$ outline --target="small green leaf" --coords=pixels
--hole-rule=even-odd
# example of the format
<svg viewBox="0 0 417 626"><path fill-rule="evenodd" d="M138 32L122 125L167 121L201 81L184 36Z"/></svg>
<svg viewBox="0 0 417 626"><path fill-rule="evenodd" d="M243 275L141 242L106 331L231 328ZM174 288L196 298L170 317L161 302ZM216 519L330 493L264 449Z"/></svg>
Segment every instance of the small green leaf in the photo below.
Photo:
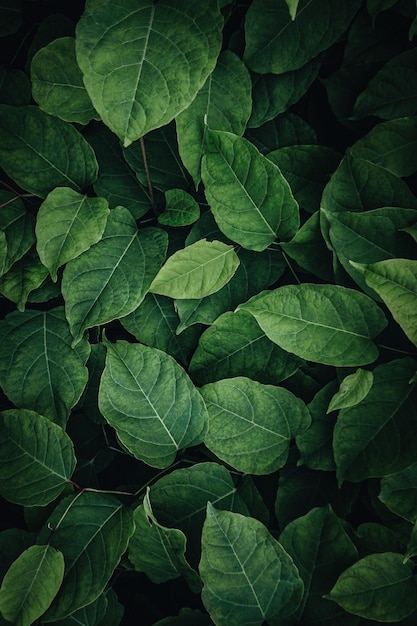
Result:
<svg viewBox="0 0 417 626"><path fill-rule="evenodd" d="M377 358L378 352L372 338L379 334L387 324L384 314L370 298L358 291L335 285L318 285L305 283L298 285L288 285L256 296L238 308L252 314L268 337L282 348L305 359L336 366L356 366L372 362Z"/></svg>
<svg viewBox="0 0 417 626"><path fill-rule="evenodd" d="M64 570L64 559L62 553L49 545L34 545L27 549L16 559L7 572L0 589L0 610L6 620L18 626L29 626L45 613L56 595L62 582Z"/></svg>
<svg viewBox="0 0 417 626"><path fill-rule="evenodd" d="M128 314L137 308L146 294L165 257L168 236L161 229L149 228L138 231L133 217L127 209L119 207L110 211L104 233L100 241L82 254L68 263L64 271L62 283L62 292L65 302L66 315L74 338L74 343L78 343L86 329L108 322Z"/></svg>
<svg viewBox="0 0 417 626"><path fill-rule="evenodd" d="M217 626L262 626L265 620L278 614L282 617L293 614L302 598L303 585L292 559L261 522L252 518L228 511L218 511L208 502L206 520L203 528L200 573L203 582L202 601Z"/></svg>
<svg viewBox="0 0 417 626"><path fill-rule="evenodd" d="M43 198L56 187L66 186L80 192L95 181L98 169L97 162L92 148L74 126L44 112L36 106L15 107L6 105L0 105L0 155L3 168L10 177L25 190Z"/></svg>
<svg viewBox="0 0 417 626"><path fill-rule="evenodd" d="M300 0L286 0L290 15L292 20L295 20L297 12L299 1Z"/></svg>
<svg viewBox="0 0 417 626"><path fill-rule="evenodd" d="M37 539L62 552L65 562L64 578L58 592L43 619L46 622L54 622L95 601L103 591L126 549L134 528L132 511L122 505L114 496L104 493L90 492L86 491L62 500L55 509Z"/></svg>
<svg viewBox="0 0 417 626"><path fill-rule="evenodd" d="M104 230L109 212L106 200L102 198L89 198L69 188L55 188L47 197L41 205L37 217L36 226L37 250L42 263L49 269L52 279L56 282L58 268L85 251L100 240Z"/></svg>
<svg viewBox="0 0 417 626"><path fill-rule="evenodd" d="M397 258L366 265L350 262L356 269L364 275L367 284L379 294L395 319L412 342L417 346L417 262L406 259Z"/></svg>
<svg viewBox="0 0 417 626"><path fill-rule="evenodd" d="M373 383L373 374L371 371L358 368L355 373L347 376L341 382L339 390L332 398L327 409L327 413L344 408L348 408L356 405L365 399L371 388Z"/></svg>
<svg viewBox="0 0 417 626"><path fill-rule="evenodd" d="M99 394L99 408L110 425L114 427L120 440L134 456L154 467L162 468L167 467L174 461L178 450L202 443L207 425L207 412L202 397L193 385L185 372L172 357L156 349L138 344L129 344L124 341L119 341L115 344L107 344L106 366L102 376Z"/></svg>
<svg viewBox="0 0 417 626"><path fill-rule="evenodd" d="M54 40L35 54L32 60L30 70L33 98L46 113L56 116L66 121L86 124L93 119L99 119L99 116L93 106L84 86L82 74L75 57L75 39L71 37L63 37Z"/></svg>
<svg viewBox="0 0 417 626"><path fill-rule="evenodd" d="M55 499L63 490L74 470L76 462L72 442L62 428L43 416L28 410L11 410L0 413L0 493L7 501L26 506L44 506Z"/></svg>
<svg viewBox="0 0 417 626"><path fill-rule="evenodd" d="M417 461L407 466L402 471L385 476L381 480L381 490L378 497L392 512L409 521L415 523L417 520Z"/></svg>
<svg viewBox="0 0 417 626"><path fill-rule="evenodd" d="M295 234L299 224L298 206L291 193L290 187L278 168L262 155L258 151L250 142L233 134L220 131L208 131L207 136L208 140L207 147L202 163L202 179L205 186L205 193L218 226L225 235L245 248L257 251L265 250L276 238L285 239Z"/></svg>
<svg viewBox="0 0 417 626"><path fill-rule="evenodd" d="M22 201L9 191L0 191L0 198L1 209L0 214L0 232L2 236L0 271L0 275L6 273L12 266L16 262L23 257L26 252L28 252L35 240L34 231L35 222L33 216L25 208Z"/></svg>
<svg viewBox="0 0 417 626"><path fill-rule="evenodd" d="M413 571L414 564L411 562L403 563L403 555L389 552L388 553L372 554L361 559L342 573L331 591L325 597L337 603L347 611L359 616L380 622L398 622L410 615L415 609L417 601L417 588Z"/></svg>
<svg viewBox="0 0 417 626"><path fill-rule="evenodd" d="M149 289L151 292L175 298L199 299L210 295L220 290L232 277L235 273L239 264L239 260L233 246L225 244L219 241L211 241L201 240L173 254L162 267L152 282Z"/></svg>
<svg viewBox="0 0 417 626"><path fill-rule="evenodd" d="M48 271L41 262L38 255L34 249L32 249L27 253L12 266L7 273L0 277L0 292L7 298L16 304L19 311L24 311L30 293L38 288L44 282L48 275Z"/></svg>
<svg viewBox="0 0 417 626"><path fill-rule="evenodd" d="M165 125L190 104L214 67L220 49L223 20L217 1L211 0L202 4L197 0L180 0L173 5L165 0L158 2L130 0L116 7L110 0L102 1L90 0L76 28L76 48L77 60L83 73L85 85L95 107L106 125L117 134L125 146L154 129ZM161 55L161 45L164 51Z"/></svg>
<svg viewBox="0 0 417 626"><path fill-rule="evenodd" d="M176 227L183 226L187 226L197 221L200 216L200 210L199 206L192 196L182 189L170 189L165 193L166 207L164 212L158 216L158 222L164 225Z"/></svg>
<svg viewBox="0 0 417 626"><path fill-rule="evenodd" d="M218 457L242 473L251 474L269 474L284 466L287 460L290 442L296 435L308 428L311 420L305 403L284 388L263 384L245 377L236 377L205 385L200 389L209 413L209 426L204 443Z"/></svg>

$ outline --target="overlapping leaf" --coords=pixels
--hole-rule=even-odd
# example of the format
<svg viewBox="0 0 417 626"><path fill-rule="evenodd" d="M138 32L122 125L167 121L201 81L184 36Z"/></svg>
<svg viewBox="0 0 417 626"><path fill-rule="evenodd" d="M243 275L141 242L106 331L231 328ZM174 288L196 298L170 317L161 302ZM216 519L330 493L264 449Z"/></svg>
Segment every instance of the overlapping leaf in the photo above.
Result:
<svg viewBox="0 0 417 626"><path fill-rule="evenodd" d="M158 216L158 223L170 226L186 226L194 223L200 216L200 210L199 206L193 197L185 191L181 189L169 189L165 194L166 206L164 212Z"/></svg>
<svg viewBox="0 0 417 626"><path fill-rule="evenodd" d="M35 241L34 232L34 219L31 213L26 210L21 200L12 193L7 191L0 192L0 202L2 205L0 213L0 232L1 236L0 255L0 275L6 273L16 261L18 261L30 248Z"/></svg>
<svg viewBox="0 0 417 626"><path fill-rule="evenodd" d="M381 490L378 497L388 508L396 514L414 523L417 521L417 462L409 465L401 471L382 478L381 483Z"/></svg>

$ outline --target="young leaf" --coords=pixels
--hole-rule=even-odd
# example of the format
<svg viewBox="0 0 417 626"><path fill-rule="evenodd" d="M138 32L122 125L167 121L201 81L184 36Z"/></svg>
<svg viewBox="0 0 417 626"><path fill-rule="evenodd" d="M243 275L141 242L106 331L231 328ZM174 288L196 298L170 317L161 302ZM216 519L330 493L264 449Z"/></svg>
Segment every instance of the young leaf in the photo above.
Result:
<svg viewBox="0 0 417 626"><path fill-rule="evenodd" d="M156 349L137 344L131 345L124 341L119 341L115 344L107 344L106 366L102 376L99 394L99 408L110 425L114 427L121 442L134 456L154 467L163 468L168 467L175 459L178 450L196 445L203 440L207 423L207 411L201 396L184 371L172 357Z"/></svg>
<svg viewBox="0 0 417 626"><path fill-rule="evenodd" d="M415 609L417 601L417 587L413 573L413 562L403 563L403 554L389 553L372 554L361 559L342 573L331 591L325 597L335 602L349 612L362 617L381 622L395 622L400 621L410 615Z"/></svg>
<svg viewBox="0 0 417 626"><path fill-rule="evenodd" d="M89 355L90 347L86 340L81 340L75 349L71 348L71 337L62 306L48 311L29 310L24 312L11 312L0 324L0 341L2 348L0 355L0 384L6 394L17 407L31 409L64 426L69 416L71 409L78 401L87 382L88 373L85 364Z"/></svg>
<svg viewBox="0 0 417 626"><path fill-rule="evenodd" d="M207 146L202 163L202 179L205 186L205 193L216 221L221 231L232 240L251 250L260 251L265 250L276 238L285 239L295 234L299 224L298 206L291 193L289 185L276 166L258 152L256 148L245 139L232 134L220 131L207 131Z"/></svg>
<svg viewBox="0 0 417 626"><path fill-rule="evenodd" d="M54 188L48 195L42 204L37 215L36 226L37 250L42 263L49 269L52 279L56 282L58 268L85 251L100 240L104 230L109 212L107 201L103 198L89 198L69 188Z"/></svg>
<svg viewBox="0 0 417 626"><path fill-rule="evenodd" d="M0 611L6 620L18 626L29 626L45 613L56 595L63 580L64 566L64 559L61 552L49 545L34 545L23 552L14 562L5 575L0 590Z"/></svg>
<svg viewBox="0 0 417 626"><path fill-rule="evenodd" d="M367 284L378 293L388 308L409 339L417 346L417 262L406 259L394 258L366 265L350 262L365 278Z"/></svg>
<svg viewBox="0 0 417 626"><path fill-rule="evenodd" d="M290 442L293 437L308 428L311 420L305 403L284 388L262 384L245 377L238 377L218 381L202 386L201 393L207 406L209 417L209 427L204 443L216 456L241 472L247 474L266 474L271 473L284 466L287 460Z"/></svg>
<svg viewBox="0 0 417 626"><path fill-rule="evenodd" d="M196 0L181 0L173 5L165 0L157 2L129 0L116 8L110 0L105 2L90 0L77 26L76 33L76 48L77 60L84 75L84 83L95 107L105 124L118 135L125 146L154 129L167 124L181 111L189 105L215 65L221 42L222 17L215 0L202 4ZM161 55L161 45L165 51Z"/></svg>
<svg viewBox="0 0 417 626"><path fill-rule="evenodd" d="M267 336L285 350L308 360L335 366L356 366L372 362L377 358L378 352L372 338L379 334L387 324L384 314L370 298L357 291L336 285L315 285L306 283L298 285L287 285L254 297L238 309L247 311L253 315Z"/></svg>
<svg viewBox="0 0 417 626"><path fill-rule="evenodd" d="M332 398L327 409L327 413L340 409L347 408L357 405L365 399L371 388L373 383L373 373L369 370L358 368L355 373L347 376L341 382L339 390Z"/></svg>
<svg viewBox="0 0 417 626"><path fill-rule="evenodd" d="M417 521L417 461L406 467L401 471L381 478L381 490L378 496L381 501L394 513L413 523Z"/></svg>
<svg viewBox="0 0 417 626"><path fill-rule="evenodd" d="M2 162L2 167L10 177L25 190L43 198L56 187L69 187L80 192L94 182L97 176L98 165L92 148L74 126L56 117L52 117L35 106L16 107L0 104L0 155Z"/></svg>
<svg viewBox="0 0 417 626"><path fill-rule="evenodd" d="M11 410L0 413L0 494L10 502L27 506L44 506L55 499L63 490L75 468L76 462L72 441L60 426L55 424L45 417L29 410Z"/></svg>
<svg viewBox="0 0 417 626"><path fill-rule="evenodd" d="M68 263L64 271L62 283L62 292L65 302L66 315L74 338L74 343L78 342L86 329L105 323L128 314L137 308L146 294L165 257L168 236L161 229L149 228L138 231L135 221L129 211L121 206L110 211L104 233L100 241L85 252Z"/></svg>
<svg viewBox="0 0 417 626"><path fill-rule="evenodd" d="M176 119L176 126L178 138L179 152L182 160L192 177L197 189L201 176L200 168L207 128L231 132L237 135L242 135L244 131L251 112L251 82L248 70L239 57L229 50L225 50L218 58L216 67L209 76L193 101Z"/></svg>
<svg viewBox="0 0 417 626"><path fill-rule="evenodd" d="M69 122L76 122L87 125L90 120L99 118L84 87L82 74L75 57L75 39L71 37L63 37L54 40L35 54L32 60L30 72L32 87L32 95L34 99L45 112Z"/></svg>
<svg viewBox="0 0 417 626"><path fill-rule="evenodd" d="M417 438L415 426L417 422L416 383L409 382L416 370L416 362L409 357L381 364L373 370L374 383L366 397L358 404L340 411L334 430L333 445L339 483L346 479L357 482L370 477L385 476L403 469L415 461L414 454Z"/></svg>
<svg viewBox="0 0 417 626"><path fill-rule="evenodd" d="M272 536L264 525L257 520L227 511L218 511L208 502L206 520L204 524L202 538L202 554L199 568L203 583L202 600L204 604L217 626L262 626L265 620L277 614L282 618L294 613L301 599L303 591L303 583L291 558L284 549Z"/></svg>
<svg viewBox="0 0 417 626"><path fill-rule="evenodd" d="M245 28L246 45L244 59L250 69L263 74L270 72L279 74L300 68L306 63L335 42L347 27L360 6L360 0L341 0L336 3L326 0L302 0L298 8L298 12L295 21L291 16L286 5L282 2L278 4L272 0L255 0L250 6L246 15Z"/></svg>
<svg viewBox="0 0 417 626"><path fill-rule="evenodd" d="M233 246L225 244L219 241L211 241L201 240L175 253L169 257L152 282L149 288L150 292L175 298L199 299L210 295L220 290L232 277L235 273L239 264L239 259Z"/></svg>
<svg viewBox="0 0 417 626"><path fill-rule="evenodd" d="M63 581L58 593L43 618L47 622L52 622L63 618L96 600L103 591L127 546L128 541L134 530L132 511L124 507L115 497L105 493L90 492L86 491L62 500L54 510L48 521L39 534L38 541L44 543L62 552L65 560L65 567Z"/></svg>
<svg viewBox="0 0 417 626"><path fill-rule="evenodd" d="M187 226L197 221L200 216L200 210L199 206L192 196L182 189L169 189L165 194L166 206L165 211L158 216L158 222L161 224L174 227Z"/></svg>

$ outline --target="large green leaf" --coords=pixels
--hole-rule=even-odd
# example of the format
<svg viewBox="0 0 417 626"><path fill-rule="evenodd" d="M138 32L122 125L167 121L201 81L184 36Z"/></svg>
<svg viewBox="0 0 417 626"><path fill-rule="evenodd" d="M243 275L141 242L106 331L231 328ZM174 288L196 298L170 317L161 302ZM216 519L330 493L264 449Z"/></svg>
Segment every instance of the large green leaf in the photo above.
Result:
<svg viewBox="0 0 417 626"><path fill-rule="evenodd" d="M161 229L151 228L138 231L133 217L127 209L119 207L110 211L104 233L100 241L85 252L68 263L64 271L62 285L62 292L65 302L65 309L75 343L79 341L86 329L127 315L137 308L149 289L151 283L161 266L165 257L168 236Z"/></svg>
<svg viewBox="0 0 417 626"><path fill-rule="evenodd" d="M293 559L303 581L304 585L304 593L302 601L296 612L297 623L320 624L324 622L341 624L340 619L344 619L340 609L323 599L323 595L331 590L337 578L343 571L357 560L358 553L356 548L343 525L343 521L336 516L331 507L327 506L311 509L308 514L290 522L281 534L279 540L284 548ZM351 617L346 621L342 621L343 625L351 624L355 625L358 621Z"/></svg>
<svg viewBox="0 0 417 626"><path fill-rule="evenodd" d="M332 45L345 30L360 6L360 0L341 0L336 3L329 0L301 0L294 20L289 13L288 8L284 2L277 3L273 0L255 0L250 6L246 16L245 27L246 45L244 59L250 69L260 73L271 73L279 74L300 68L311 59Z"/></svg>
<svg viewBox="0 0 417 626"><path fill-rule="evenodd" d="M250 142L233 134L221 131L208 131L206 152L202 161L202 179L205 186L205 193L219 228L225 235L245 248L257 251L265 250L276 238L285 239L295 234L299 224L298 206L291 193L290 187L278 168L262 155L258 151Z"/></svg>
<svg viewBox="0 0 417 626"><path fill-rule="evenodd" d="M214 322L202 335L192 357L189 368L189 372L194 381L199 385L237 376L246 376L263 383L275 384L291 376L297 369L299 365L299 360L270 341L252 316L242 311L234 312L227 312L218 317Z"/></svg>
<svg viewBox="0 0 417 626"><path fill-rule="evenodd" d="M65 567L63 581L58 593L43 618L45 622L51 622L61 619L96 600L104 589L127 547L128 541L134 530L133 513L125 507L113 496L103 493L81 492L75 496L63 499L56 508L39 534L38 541L44 543L62 552L65 560Z"/></svg>
<svg viewBox="0 0 417 626"><path fill-rule="evenodd" d="M239 260L233 246L225 244L219 241L211 241L201 240L173 253L162 267L152 282L149 289L151 292L177 299L199 299L210 295L220 290L232 277L235 273L239 264Z"/></svg>
<svg viewBox="0 0 417 626"><path fill-rule="evenodd" d="M86 340L81 340L75 349L71 348L71 337L62 306L48 311L28 310L24 312L13 312L0 322L0 341L2 348L0 355L0 383L5 393L17 407L31 409L55 421L61 425L65 424L72 408L78 401L87 382L88 373L85 364L89 355L90 347Z"/></svg>
<svg viewBox="0 0 417 626"><path fill-rule="evenodd" d="M383 330L387 322L382 310L366 295L357 291L336 285L320 285L304 283L299 285L289 285L255 296L239 308L252 314L268 337L285 350L308 360L338 366L356 366L372 362L377 358L378 351L372 339Z"/></svg>
<svg viewBox="0 0 417 626"><path fill-rule="evenodd" d="M99 408L106 419L115 429L119 439L130 451L136 457L155 467L163 468L168 466L174 461L178 451L202 442L207 426L207 414L203 399L185 372L172 357L156 349L138 344L133 345L123 341L107 345L107 352L106 366L101 381L99 396Z"/></svg>
<svg viewBox="0 0 417 626"><path fill-rule="evenodd" d="M35 241L34 232L34 219L31 213L25 209L22 201L12 193L7 191L2 191L0 194L1 209L0 214L0 231L2 235L0 253L0 275L6 273L16 261L18 261L30 248Z"/></svg>
<svg viewBox="0 0 417 626"><path fill-rule="evenodd" d="M24 189L43 198L57 186L66 186L80 192L95 181L98 169L97 162L92 148L74 126L44 112L36 106L15 107L6 105L0 105L0 157L2 161L2 167L13 180Z"/></svg>
<svg viewBox="0 0 417 626"><path fill-rule="evenodd" d="M386 476L381 479L381 490L378 497L391 511L407 520L413 523L417 521L417 462L414 462L399 472Z"/></svg>
<svg viewBox="0 0 417 626"><path fill-rule="evenodd" d="M284 549L273 537L262 523L252 518L228 511L216 510L210 502L207 506L207 515L202 534L202 553L199 569L203 582L202 601L217 626L262 626L265 620L277 614L283 617L294 613L301 599L303 591L303 583L291 558Z"/></svg>
<svg viewBox="0 0 417 626"><path fill-rule="evenodd" d="M226 50L219 57L215 68L206 81L189 107L177 116L176 121L179 149L182 160L192 177L197 188L200 181L200 168L207 128L228 131L238 135L242 135L251 112L251 83L249 73L242 61L233 52Z"/></svg>
<svg viewBox="0 0 417 626"><path fill-rule="evenodd" d="M56 595L62 582L64 570L64 561L63 554L49 545L34 545L23 552L14 562L6 574L0 589L0 610L6 620L18 626L29 626L45 613Z"/></svg>
<svg viewBox="0 0 417 626"><path fill-rule="evenodd" d="M242 473L251 474L266 474L271 473L284 466L287 460L291 439L308 428L311 420L305 403L287 390L283 388L263 384L246 377L236 377L205 385L200 389L209 413L209 427L204 441L205 445L221 459Z"/></svg>
<svg viewBox="0 0 417 626"><path fill-rule="evenodd" d="M197 0L180 0L173 5L166 0L155 2L144 0L126 0L116 6L111 0L89 0L76 30L76 47L77 59L83 73L85 85L95 107L105 124L116 133L126 146L151 130L167 124L182 110L189 105L215 65L221 42L222 17L219 11L217 1L211 0L203 5Z"/></svg>
<svg viewBox="0 0 417 626"><path fill-rule="evenodd" d="M37 251L42 262L50 271L52 278L56 283L58 268L85 251L100 240L104 230L109 212L107 201L103 198L90 198L69 188L54 188L48 195L42 204L37 215L36 225Z"/></svg>
<svg viewBox="0 0 417 626"><path fill-rule="evenodd" d="M417 261L400 258L393 258L366 265L350 262L363 275L367 284L378 293L411 342L417 345Z"/></svg>
<svg viewBox="0 0 417 626"><path fill-rule="evenodd" d="M402 470L415 460L415 447L417 443L416 426L417 422L416 397L417 399L416 382L410 384L410 380L416 370L416 362L408 357L379 365L374 370L374 384L364 399L354 406L340 411L334 430L333 444L339 482L346 480L357 482L369 477L384 476Z"/></svg>
<svg viewBox="0 0 417 626"><path fill-rule="evenodd" d="M75 41L73 37L63 37L54 40L35 54L31 63L31 71L32 95L34 99L45 112L69 122L77 122L81 124L86 124L92 119L100 119L92 104L84 86L82 74L75 57Z"/></svg>
<svg viewBox="0 0 417 626"><path fill-rule="evenodd" d="M404 558L402 554L387 552L388 553L372 554L361 559L346 570L341 574L332 590L325 597L337 603L347 611L359 616L380 622L398 622L410 615L415 609L417 602L417 587L413 573L414 564L410 561L404 563Z"/></svg>
<svg viewBox="0 0 417 626"><path fill-rule="evenodd" d="M0 414L0 493L7 500L14 503L29 506L43 506L54 500L63 490L75 468L76 460L71 440L61 427L55 424L45 417L29 410L15 410L11 409Z"/></svg>

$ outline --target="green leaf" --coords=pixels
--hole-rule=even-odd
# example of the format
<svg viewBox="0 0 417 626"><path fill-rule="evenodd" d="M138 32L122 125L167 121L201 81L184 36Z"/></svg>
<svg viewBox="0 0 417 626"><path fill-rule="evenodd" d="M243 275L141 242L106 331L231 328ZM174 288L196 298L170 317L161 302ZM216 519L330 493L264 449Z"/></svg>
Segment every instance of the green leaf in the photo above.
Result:
<svg viewBox="0 0 417 626"><path fill-rule="evenodd" d="M378 14L389 9L397 3L397 0L366 0L366 7L369 14L372 17L374 21Z"/></svg>
<svg viewBox="0 0 417 626"><path fill-rule="evenodd" d="M374 380L372 388L363 400L355 406L340 410L335 427L333 443L339 483L345 480L357 482L370 477L380 477L402 470L415 460L414 451L417 444L416 427L417 420L416 399L416 383L409 383L416 369L416 362L408 357L379 365L373 370Z"/></svg>
<svg viewBox="0 0 417 626"><path fill-rule="evenodd" d="M155 277L149 288L151 292L175 298L199 299L210 295L218 291L230 280L235 273L239 264L239 260L233 246L217 241L200 240L173 254L168 259Z"/></svg>
<svg viewBox="0 0 417 626"><path fill-rule="evenodd" d="M35 106L16 107L0 104L0 155L3 169L17 184L27 191L43 198L56 187L66 186L80 192L96 180L98 167L93 150L81 134L70 124L47 114Z"/></svg>
<svg viewBox="0 0 417 626"><path fill-rule="evenodd" d="M62 292L65 302L66 315L76 344L86 329L105 323L128 314L137 308L146 294L165 257L167 242L167 236L161 229L149 228L138 231L135 221L129 211L121 206L110 212L102 239L88 250L68 263L64 271L62 285Z"/></svg>
<svg viewBox="0 0 417 626"><path fill-rule="evenodd" d="M379 294L393 316L410 340L417 345L417 272L417 262L406 259L397 258L377 262L372 264L364 265L357 263L350 262L365 278L367 284Z"/></svg>
<svg viewBox="0 0 417 626"><path fill-rule="evenodd" d="M19 311L23 311L30 293L41 285L48 276L48 271L41 262L35 250L33 248L27 253L12 266L7 273L0 277L0 292L7 298L16 304Z"/></svg>
<svg viewBox="0 0 417 626"><path fill-rule="evenodd" d="M189 372L194 381L199 385L237 376L247 376L260 382L274 384L288 378L298 369L299 360L281 349L267 338L253 317L243 311L234 312L227 312L219 316L214 322L201 336L190 363Z"/></svg>
<svg viewBox="0 0 417 626"><path fill-rule="evenodd" d="M304 585L304 593L302 601L296 612L297 623L320 624L327 621L335 620L339 623L340 610L322 597L331 590L337 578L343 571L357 560L358 553L344 526L343 521L336 516L331 507L328 505L324 507L311 509L308 514L289 523L279 537L280 543L293 559L303 581ZM355 620L350 619L348 623L356 624Z"/></svg>
<svg viewBox="0 0 417 626"><path fill-rule="evenodd" d="M198 187L201 175L200 169L207 129L227 131L242 136L251 112L251 82L248 70L239 57L229 50L225 50L219 57L215 68L206 81L189 107L177 116L176 121L179 149L182 161L193 178L195 186Z"/></svg>
<svg viewBox="0 0 417 626"><path fill-rule="evenodd" d="M299 224L298 206L291 193L289 185L276 166L258 152L256 148L246 140L230 133L219 131L207 131L208 145L202 163L202 179L205 186L205 194L219 228L227 237L246 248L257 251L265 250L276 238L285 239L295 234Z"/></svg>
<svg viewBox="0 0 417 626"><path fill-rule="evenodd" d="M107 613L109 607L108 606L107 594L102 593L94 602L74 612L66 618L53 622L54 626L99 626L97 625L104 626L104 619ZM115 626L118 622L114 621Z"/></svg>
<svg viewBox="0 0 417 626"><path fill-rule="evenodd" d="M14 562L6 574L0 589L0 610L6 620L18 626L29 626L45 613L56 595L63 579L64 565L64 559L62 553L49 545L44 546L34 545L23 552Z"/></svg>
<svg viewBox="0 0 417 626"><path fill-rule="evenodd" d="M353 144L350 149L351 153L354 157L366 159L376 164L386 168L398 176L408 176L414 173L417 169L417 160L416 156L417 140L417 117L406 117L379 123L368 133Z"/></svg>
<svg viewBox="0 0 417 626"><path fill-rule="evenodd" d="M30 72L32 85L32 95L34 99L45 112L69 122L76 122L85 125L93 119L100 119L92 104L84 86L82 74L76 60L75 51L75 39L71 37L63 37L54 40L35 54L32 60Z"/></svg>
<svg viewBox="0 0 417 626"><path fill-rule="evenodd" d="M162 214L158 215L158 221L160 224L174 227L187 226L197 221L200 216L200 210L199 206L192 196L182 189L171 189L165 192L166 205L165 210Z"/></svg>
<svg viewBox="0 0 417 626"><path fill-rule="evenodd" d="M349 408L358 404L364 400L369 392L373 384L373 373L369 370L358 368L355 373L349 375L344 378L341 383L338 391L332 398L327 409L327 413L340 409Z"/></svg>
<svg viewBox="0 0 417 626"><path fill-rule="evenodd" d="M35 221L31 213L26 210L21 200L12 193L7 191L0 191L0 198L1 207L0 216L0 232L2 233L1 260L0 264L1 274L7 273L14 263L23 257L29 250L35 241L34 230Z"/></svg>
<svg viewBox="0 0 417 626"><path fill-rule="evenodd" d="M289 10L290 16L292 20L295 20L297 12L299 1L300 0L286 0L287 5Z"/></svg>
<svg viewBox="0 0 417 626"><path fill-rule="evenodd" d="M416 95L417 79L416 63L417 59L417 49L412 49L401 53L388 61L380 71L375 74L364 91L357 98L354 108L354 115L356 119L372 115L389 120L417 114L417 99Z"/></svg>
<svg viewBox="0 0 417 626"><path fill-rule="evenodd" d="M203 399L182 368L168 355L156 349L138 344L133 345L119 340L116 344L107 344L106 367L102 376L99 394L99 408L110 425L114 427L121 442L134 456L154 467L163 468L167 467L174 461L178 451L202 442L206 430L207 414Z"/></svg>
<svg viewBox="0 0 417 626"><path fill-rule="evenodd" d="M300 68L292 71L287 71L282 74L256 74L252 76L252 81L253 103L252 112L248 124L248 128L256 128L272 120L278 115L286 112L301 99L318 76L322 58L319 57L310 61Z"/></svg>
<svg viewBox="0 0 417 626"><path fill-rule="evenodd" d="M373 362L377 357L378 351L371 339L382 331L387 323L384 314L370 298L360 292L337 285L318 285L305 283L298 285L289 285L255 296L239 308L252 314L268 337L285 350L308 360L338 366L357 366Z"/></svg>
<svg viewBox="0 0 417 626"><path fill-rule="evenodd" d="M202 602L218 626L243 626L247 625L262 626L265 620L279 613L281 618L294 613L302 597L303 585L293 561L281 545L272 536L264 525L257 520L227 511L218 511L209 503L207 507L207 516L203 528L200 572L204 585L202 593Z"/></svg>
<svg viewBox="0 0 417 626"><path fill-rule="evenodd" d="M417 601L417 588L413 572L413 562L403 563L403 554L389 553L372 554L363 558L342 573L331 591L325 597L337 603L350 613L381 622L397 622L411 614L415 609Z"/></svg>
<svg viewBox="0 0 417 626"><path fill-rule="evenodd" d="M76 462L72 442L62 428L41 415L29 410L12 410L0 412L0 447L1 451L0 476L0 494L7 500L14 503L29 506L43 506L54 500L63 490L74 470Z"/></svg>
<svg viewBox="0 0 417 626"><path fill-rule="evenodd" d="M242 473L251 474L269 474L283 467L287 460L291 440L302 431L307 429L310 423L310 417L305 403L286 389L269 385L265 385L246 377L236 377L205 385L200 389L209 413L209 426L204 443L216 456Z"/></svg>
<svg viewBox="0 0 417 626"><path fill-rule="evenodd" d="M40 207L37 217L36 226L37 250L42 263L49 269L52 279L56 282L58 268L88 249L100 240L103 234L109 212L107 201L103 198L89 198L69 188L54 188L48 195Z"/></svg>
<svg viewBox="0 0 417 626"><path fill-rule="evenodd" d="M119 136L125 146L154 129L165 125L190 104L214 67L221 44L222 17L215 0L202 4L196 0L181 0L174 5L165 0L155 3L146 0L125 2L117 7L109 0L105 2L89 0L76 30L76 48L77 60L84 75L85 85L95 107L105 124ZM161 55L161 45L164 51Z"/></svg>
<svg viewBox="0 0 417 626"><path fill-rule="evenodd" d="M55 621L65 617L96 600L103 591L127 547L128 541L134 530L132 511L124 507L115 497L105 493L81 492L74 497L65 498L55 509L37 539L62 552L65 562L65 567L63 581L58 593L43 618L45 622Z"/></svg>
<svg viewBox="0 0 417 626"><path fill-rule="evenodd" d="M4 392L17 407L31 409L47 417L61 425L65 425L72 408L79 400L87 381L87 370L85 366L90 349L86 340L81 341L74 350L70 347L72 340L62 306L48 311L28 310L24 312L13 312L0 322L0 341L2 348L0 355L0 383Z"/></svg>
<svg viewBox="0 0 417 626"><path fill-rule="evenodd" d="M378 497L391 511L409 521L413 523L417 521L417 462L410 464L401 471L386 476L381 479L381 489Z"/></svg>
<svg viewBox="0 0 417 626"><path fill-rule="evenodd" d="M138 572L145 572L152 582L159 583L175 578L182 575L187 581L192 591L198 594L201 590L201 583L198 575L190 566L185 558L186 538L183 532L177 529L165 527L158 522L153 513L149 497L149 487L143 503L134 510L135 531L129 542L129 558Z"/></svg>
<svg viewBox="0 0 417 626"><path fill-rule="evenodd" d="M246 15L245 26L246 45L244 59L250 69L263 74L270 72L279 74L300 68L318 54L332 45L344 31L354 16L360 5L359 0L342 0L336 3L326 0L300 0L295 21L289 13L288 8L283 2L278 4L272 0L255 0L251 5Z"/></svg>
<svg viewBox="0 0 417 626"><path fill-rule="evenodd" d="M248 128L245 133L245 137L251 141L263 155L281 147L300 144L314 144L318 140L312 127L307 124L302 118L292 113L288 112L280 115L256 128Z"/></svg>

